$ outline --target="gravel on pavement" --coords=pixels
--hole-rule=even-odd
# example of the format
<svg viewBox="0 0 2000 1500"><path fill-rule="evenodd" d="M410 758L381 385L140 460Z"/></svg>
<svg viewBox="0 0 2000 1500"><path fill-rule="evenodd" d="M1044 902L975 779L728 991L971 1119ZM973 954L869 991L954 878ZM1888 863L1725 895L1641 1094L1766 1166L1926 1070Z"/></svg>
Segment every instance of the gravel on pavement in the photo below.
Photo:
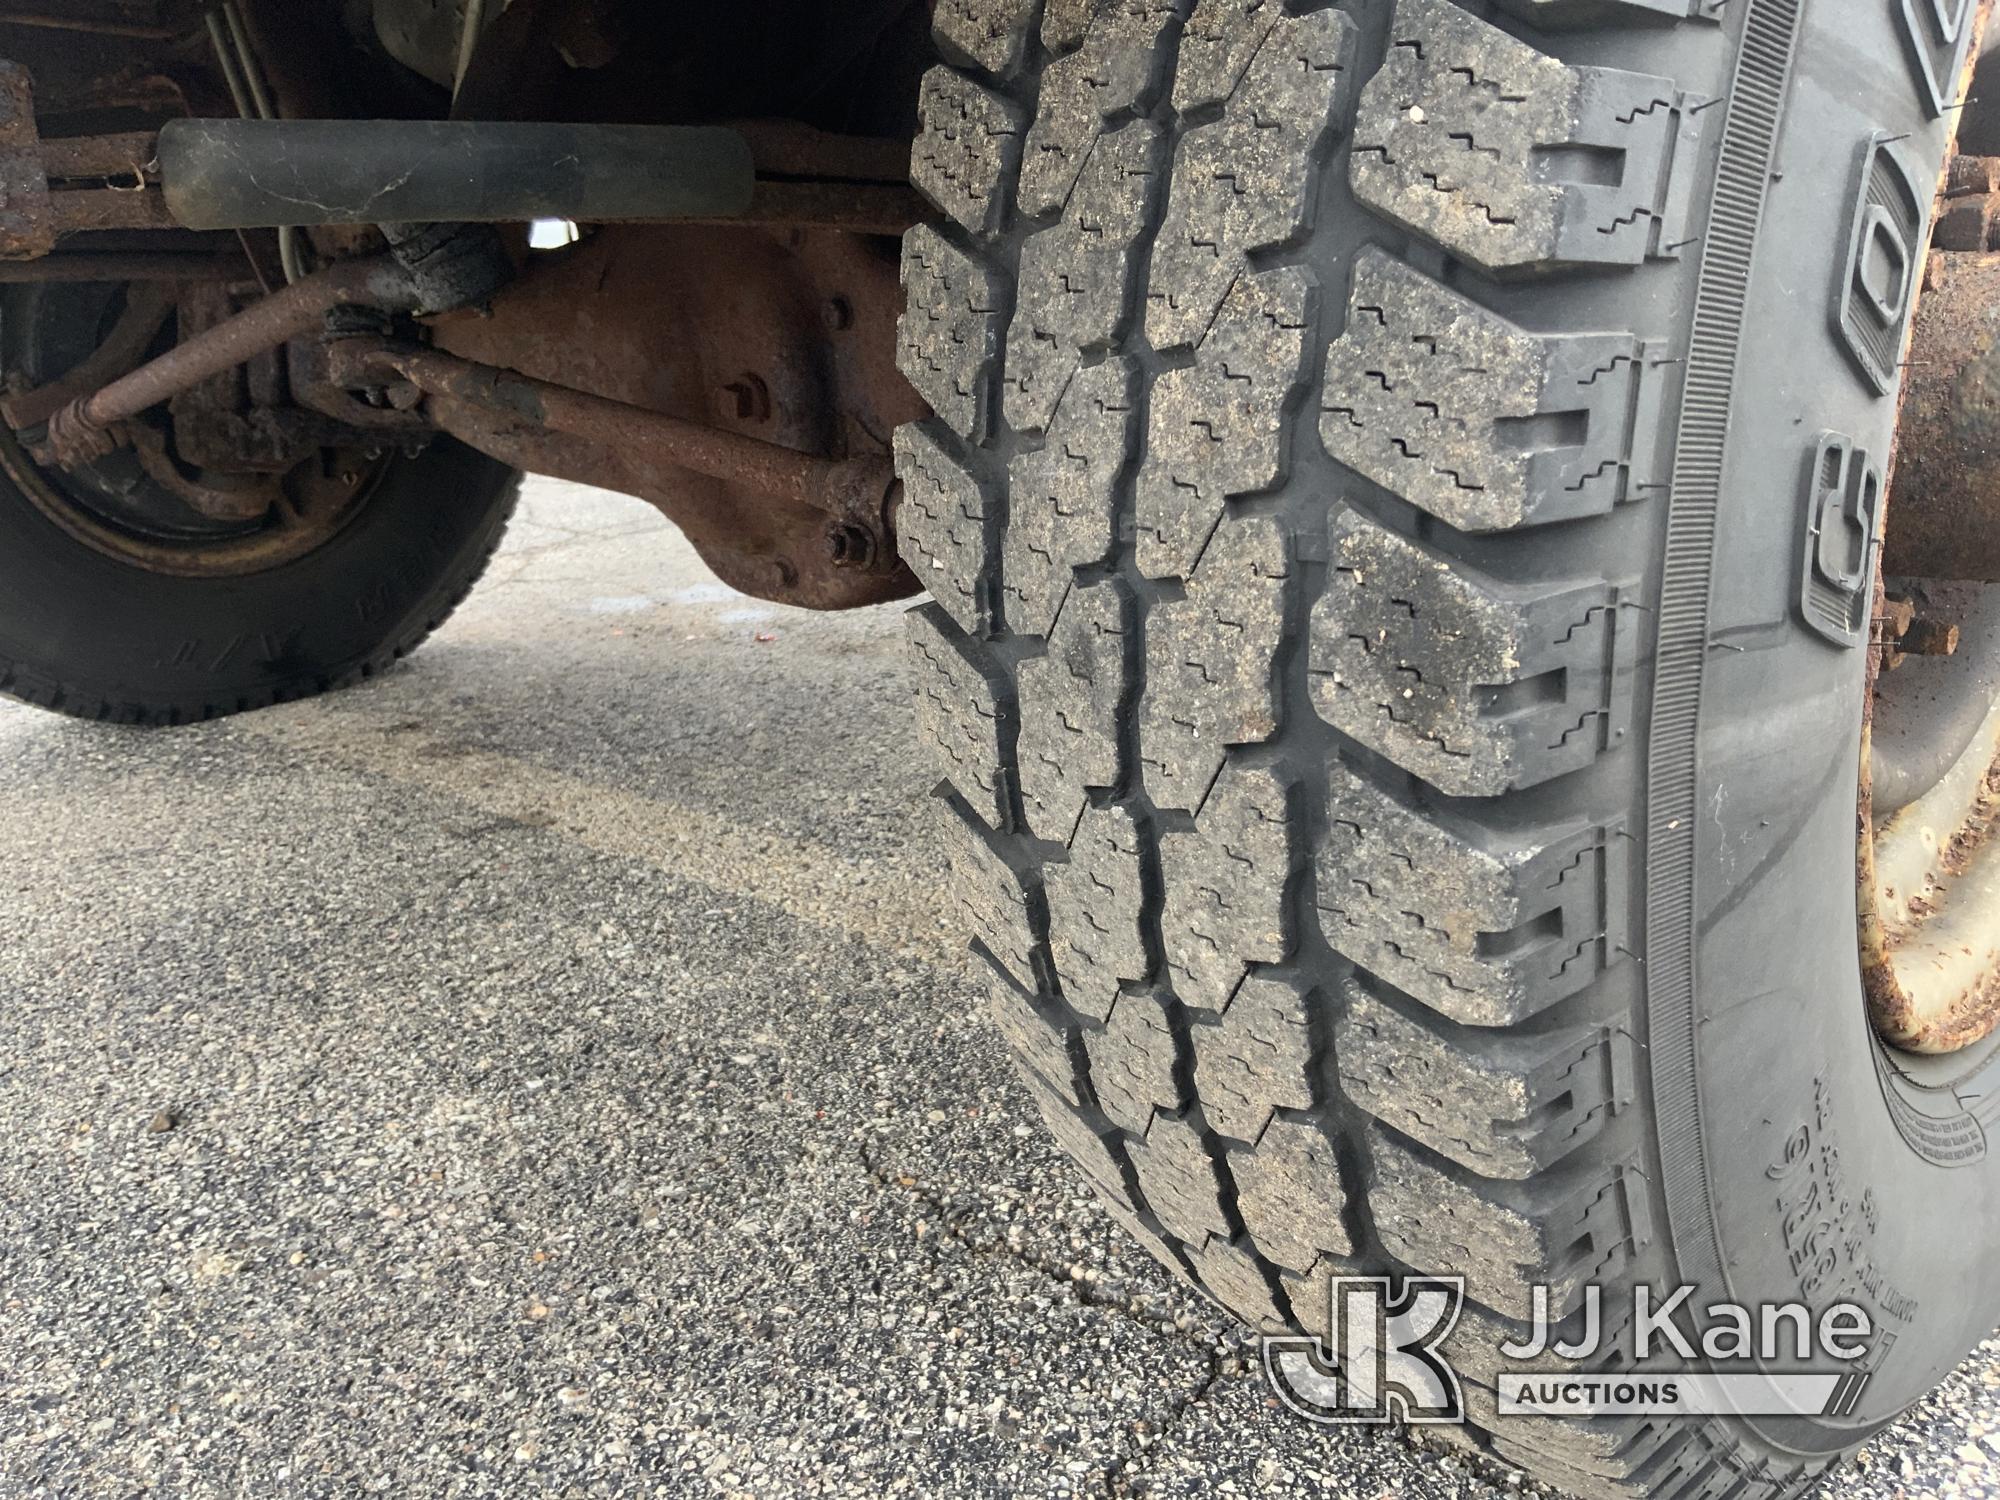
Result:
<svg viewBox="0 0 2000 1500"><path fill-rule="evenodd" d="M1316 1429L1276 1408L1243 1334L1128 1241L1050 1144L981 1012L982 976L943 914L908 715L898 606L828 617L758 603L714 583L674 531L637 501L533 480L507 544L465 608L411 660L352 691L168 733L86 725L0 704L0 1491L8 1495L1075 1495L1433 1497L1534 1493L1525 1480L1374 1428ZM1835 1496L2000 1495L2000 1344L1988 1343L1935 1395L1828 1482Z"/></svg>

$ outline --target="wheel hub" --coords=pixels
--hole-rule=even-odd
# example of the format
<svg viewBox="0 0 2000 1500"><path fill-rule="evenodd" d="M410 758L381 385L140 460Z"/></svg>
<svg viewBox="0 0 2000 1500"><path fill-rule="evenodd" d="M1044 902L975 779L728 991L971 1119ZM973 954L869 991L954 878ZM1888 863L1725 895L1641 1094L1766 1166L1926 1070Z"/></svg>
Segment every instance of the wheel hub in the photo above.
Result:
<svg viewBox="0 0 2000 1500"><path fill-rule="evenodd" d="M63 465L9 429L41 430L73 379L88 389L183 332L188 304L164 299L155 287L88 282L21 288L15 295L8 361L33 392L6 398L10 422L0 425L0 469L32 504L60 528L94 548L149 571L196 577L251 572L278 565L318 547L352 516L373 487L383 454L362 449L319 449L284 465L214 467L189 458L181 441L189 413L128 424L122 448Z"/></svg>
<svg viewBox="0 0 2000 1500"><path fill-rule="evenodd" d="M2000 1023L2000 744L2000 588L2000 489L1991 470L2000 453L2000 252L2000 159L1966 158L1953 164L1914 320L1878 574L1860 785L1857 873L1861 968L1871 1022L1885 1042L1918 1053L1949 1053L1984 1038Z"/></svg>

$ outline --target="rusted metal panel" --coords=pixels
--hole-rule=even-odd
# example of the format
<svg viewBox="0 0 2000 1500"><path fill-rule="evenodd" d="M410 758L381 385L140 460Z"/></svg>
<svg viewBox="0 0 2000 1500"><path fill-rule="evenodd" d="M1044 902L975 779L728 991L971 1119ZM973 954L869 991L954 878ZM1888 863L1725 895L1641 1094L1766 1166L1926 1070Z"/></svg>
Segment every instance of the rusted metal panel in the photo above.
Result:
<svg viewBox="0 0 2000 1500"><path fill-rule="evenodd" d="M1956 252L2000 249L1995 236L2000 233L2000 216L1996 216L1996 207L2000 207L2000 159L1984 157L1962 157L1952 160L1947 171L1943 202L1938 208L1931 239L1932 249Z"/></svg>
<svg viewBox="0 0 2000 1500"><path fill-rule="evenodd" d="M886 455L893 428L927 411L895 366L894 326L900 297L893 243L839 233L675 226L605 228L564 252L529 258L520 281L484 315L454 314L431 321L437 346L476 361L703 425L723 427L796 452L834 459ZM585 452L575 442L544 443L516 428L470 432L471 415L441 411L459 436L504 460L573 478L639 495L662 507L724 581L762 597L819 608L841 608L915 593L917 586L879 529L866 538L879 554L856 566L863 538L830 534L825 509L744 481L617 453Z"/></svg>
<svg viewBox="0 0 2000 1500"><path fill-rule="evenodd" d="M1954 764L1924 796L1880 822L1866 822L1859 848L1861 965L1870 1018L1881 1036L1903 1049L1923 1053L1952 1052L1988 1034L2000 1018L2000 841L1994 837L2000 818L2000 708L1994 708ZM1869 808L1864 780L1864 819Z"/></svg>
<svg viewBox="0 0 2000 1500"><path fill-rule="evenodd" d="M829 459L431 350L354 338L334 343L330 351L336 381L352 387L374 380L401 380L426 397L440 426L476 446L500 445L520 466L602 485L608 480L661 506L698 544L702 538L740 553L746 517L742 496L756 496L763 516L807 523L804 556L772 557L794 571L785 593L792 602L839 606L897 595L903 571L888 537L897 490L892 461L884 454ZM700 507L705 491L689 483L695 475L720 482L732 498L720 515ZM389 404L402 406L409 399L390 386Z"/></svg>
<svg viewBox="0 0 2000 1500"><path fill-rule="evenodd" d="M49 226L56 239L72 233L111 230L176 230L184 227L173 217L157 187L149 185L136 187L93 187L51 192L48 201Z"/></svg>
<svg viewBox="0 0 2000 1500"><path fill-rule="evenodd" d="M1892 576L2000 580L2000 252L1933 252L1927 264L1924 289L1916 310L1898 431L1896 465L1887 507L1882 570Z"/></svg>
<svg viewBox="0 0 2000 1500"><path fill-rule="evenodd" d="M147 130L88 136L44 139L41 143L43 164L48 178L121 178L131 183L143 183L156 164L158 131Z"/></svg>
<svg viewBox="0 0 2000 1500"><path fill-rule="evenodd" d="M52 251L57 234L50 210L48 182L40 154L31 79L26 69L15 62L0 60L0 259L30 259Z"/></svg>

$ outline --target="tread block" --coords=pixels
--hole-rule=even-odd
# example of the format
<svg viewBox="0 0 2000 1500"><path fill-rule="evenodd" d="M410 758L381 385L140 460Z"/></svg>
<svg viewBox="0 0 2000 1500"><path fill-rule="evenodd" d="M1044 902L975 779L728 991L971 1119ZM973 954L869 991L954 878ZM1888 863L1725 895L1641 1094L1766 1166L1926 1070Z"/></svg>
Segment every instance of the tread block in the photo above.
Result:
<svg viewBox="0 0 2000 1500"><path fill-rule="evenodd" d="M1049 902L1052 960L1070 1007L1101 1022L1108 1019L1122 985L1146 978L1147 959L1140 921L1142 898L1140 838L1130 812L1121 807L1086 808L1071 842L1069 862L1049 867L1044 878Z"/></svg>
<svg viewBox="0 0 2000 1500"><path fill-rule="evenodd" d="M1160 846L1165 895L1161 924L1167 965L1176 994L1187 1004L1214 1011L1226 1008L1251 962L1277 963L1289 954L1294 936L1287 931L1285 889L1294 861L1286 782L1270 768L1228 764L1198 810L1192 830L1162 832Z"/></svg>
<svg viewBox="0 0 2000 1500"><path fill-rule="evenodd" d="M1088 31L1090 22L1098 7L1099 0L1047 0L1042 26L1043 46L1053 53L1062 53L1081 45Z"/></svg>
<svg viewBox="0 0 2000 1500"><path fill-rule="evenodd" d="M1008 628L1019 633L1045 636L1073 583L1075 567L1100 562L1110 554L1116 535L1118 485L1132 451L1137 427L1137 362L1118 357L1079 371L1059 398L1042 447L1015 457L1009 468L1009 508L1001 581Z"/></svg>
<svg viewBox="0 0 2000 1500"><path fill-rule="evenodd" d="M1288 1315L1283 1311L1247 1236L1238 1236L1234 1241L1214 1237L1198 1250L1190 1246L1189 1257L1204 1288L1220 1305L1261 1332L1282 1333L1291 1324Z"/></svg>
<svg viewBox="0 0 2000 1500"><path fill-rule="evenodd" d="M1488 1177L1524 1179L1548 1167L1596 1135L1611 1112L1629 1100L1630 1038L1583 1026L1542 1034L1478 1033L1435 1018L1414 1019L1349 982L1345 1007L1337 1020L1335 1054L1344 1091L1360 1107L1447 1158Z"/></svg>
<svg viewBox="0 0 2000 1500"><path fill-rule="evenodd" d="M1476 1301L1477 1289L1468 1288L1469 1298L1462 1306L1459 1322L1444 1342L1444 1349L1456 1372L1478 1385L1493 1390L1501 1373L1511 1371L1555 1372L1581 1370L1579 1362L1562 1358L1549 1349L1527 1360L1508 1359L1499 1352L1502 1343L1519 1338L1525 1330L1493 1313ZM1629 1322L1629 1312L1621 1318L1618 1300L1606 1295L1601 1304L1603 1344L1607 1352L1615 1348ZM1552 1325L1550 1344L1577 1332L1580 1323Z"/></svg>
<svg viewBox="0 0 2000 1500"><path fill-rule="evenodd" d="M1266 516L1224 519L1188 578L1184 598L1156 604L1147 623L1147 676L1140 710L1139 747L1147 787L1158 807L1190 809L1201 806L1230 745L1260 742L1274 734L1279 719L1273 659L1283 638L1286 588L1293 567L1287 539L1276 521Z"/></svg>
<svg viewBox="0 0 2000 1500"><path fill-rule="evenodd" d="M1021 717L1017 761L1026 821L1037 838L1068 843L1091 788L1110 789L1120 782L1118 728L1129 698L1126 663L1129 630L1125 597L1113 583L1073 587L1050 634L1045 655L1022 662L1017 675Z"/></svg>
<svg viewBox="0 0 2000 1500"><path fill-rule="evenodd" d="M1055 1091L1047 1081L1028 1073L1023 1080L1063 1154L1081 1169L1088 1180L1109 1202L1129 1213L1131 1208L1126 1169L1118 1151L1093 1122L1079 1110L1077 1101Z"/></svg>
<svg viewBox="0 0 2000 1500"><path fill-rule="evenodd" d="M1261 975L1246 977L1217 1017L1197 1014L1190 1027L1197 1090L1208 1125L1218 1133L1243 1142L1258 1142L1278 1109L1308 1109L1313 1103L1309 1081L1313 1052L1308 1020L1308 1000L1292 982Z"/></svg>
<svg viewBox="0 0 2000 1500"><path fill-rule="evenodd" d="M1567 1489L1580 1494L1605 1491L1604 1480L1630 1477L1643 1469L1683 1425L1670 1419L1601 1416L1588 1419L1569 1419L1517 1414L1499 1417L1495 1385L1500 1371L1567 1373L1628 1365L1625 1356L1599 1357L1587 1366L1546 1351L1528 1361L1507 1360L1498 1353L1500 1344L1522 1333L1469 1300L1463 1307L1459 1323L1444 1342L1444 1352L1465 1383L1468 1412L1474 1421L1496 1437L1495 1449L1537 1470L1552 1469L1551 1482L1561 1478ZM1629 1337L1629 1312L1618 1325L1605 1329L1604 1344L1615 1351ZM1616 1317L1616 1306L1607 1295L1603 1311L1607 1319ZM1628 1497L1635 1492L1627 1487L1612 1492Z"/></svg>
<svg viewBox="0 0 2000 1500"><path fill-rule="evenodd" d="M999 526L999 502L950 454L934 423L909 423L896 428L893 440L896 471L905 491L897 525L900 554L920 582L964 633L981 634L987 617L991 559L996 554L992 536Z"/></svg>
<svg viewBox="0 0 2000 1500"><path fill-rule="evenodd" d="M941 840L949 865L947 899L955 913L956 926L982 945L1022 990L1034 989L1038 943L1024 882L987 843L982 831L946 799L934 799L937 816L942 817Z"/></svg>
<svg viewBox="0 0 2000 1500"><path fill-rule="evenodd" d="M1301 379L1307 333L1314 315L1318 289L1307 271L1290 267L1238 279L1203 338L1191 368L1168 370L1155 378L1149 402L1147 445L1136 480L1137 559L1141 572L1156 577L1183 575L1189 571L1223 515L1226 498L1273 488L1284 471L1290 424L1288 401Z"/></svg>
<svg viewBox="0 0 2000 1500"><path fill-rule="evenodd" d="M1001 668L979 644L952 627L942 607L934 604L915 607L905 613L906 634L912 650L918 739L944 777L998 828L1011 823L1010 777L1005 768L1013 730L1012 695Z"/></svg>
<svg viewBox="0 0 2000 1500"><path fill-rule="evenodd" d="M1471 1286L1451 1332L1444 1339L1441 1350L1466 1385L1468 1409L1483 1401L1490 1416L1494 1404L1490 1391L1499 1371L1567 1372L1578 1367L1549 1353L1516 1362L1499 1354L1500 1344L1520 1338L1526 1330L1502 1320L1472 1300L1478 1288ZM1333 1331L1331 1280L1372 1274L1355 1263L1327 1255L1305 1272L1281 1272L1281 1281L1303 1330L1323 1338ZM1340 1354L1350 1360L1363 1357L1373 1343L1373 1329L1358 1319L1347 1330L1357 1338ZM1599 1418L1586 1425L1608 1430L1617 1425L1615 1419ZM1506 1427L1538 1419L1508 1417ZM1556 1336L1574 1331L1565 1327ZM1614 1441L1627 1441L1622 1433Z"/></svg>
<svg viewBox="0 0 2000 1500"><path fill-rule="evenodd" d="M995 1026L1014 1053L1016 1062L1046 1083L1074 1096L1078 1092L1076 1058L1077 1030L1055 1011L998 975L989 987L988 1013Z"/></svg>
<svg viewBox="0 0 2000 1500"><path fill-rule="evenodd" d="M1216 1167L1193 1124L1174 1114L1156 1114L1141 1140L1127 1147L1146 1204L1168 1233L1190 1246L1204 1245L1211 1235L1227 1239L1230 1233L1223 1207Z"/></svg>
<svg viewBox="0 0 2000 1500"><path fill-rule="evenodd" d="M1172 1111L1182 1106L1174 1075L1177 1047L1162 1000L1149 993L1124 993L1117 997L1102 1032L1087 1032L1083 1040L1089 1058L1091 1079L1102 1111L1117 1125L1135 1134L1142 1134L1156 1109Z"/></svg>
<svg viewBox="0 0 2000 1500"><path fill-rule="evenodd" d="M990 234L998 229L1018 163L1025 126L1024 113L1017 105L948 67L938 66L926 72L919 91L919 132L913 147L910 181L936 205L974 234Z"/></svg>
<svg viewBox="0 0 2000 1500"><path fill-rule="evenodd" d="M1001 301L995 278L987 269L944 239L932 226L919 224L904 236L901 279L906 304L898 322L898 368L943 422L967 442L983 442L990 424L991 373L1000 335Z"/></svg>
<svg viewBox="0 0 2000 1500"><path fill-rule="evenodd" d="M1309 671L1314 702L1327 722L1451 795L1484 796L1532 785L1587 764L1625 732L1631 691L1631 671L1614 657L1617 591L1606 583L1507 585L1437 556L1350 510L1332 523L1330 580L1312 615Z"/></svg>
<svg viewBox="0 0 2000 1500"><path fill-rule="evenodd" d="M1531 1286L1547 1285L1551 1318L1562 1318L1580 1303L1585 1283L1619 1273L1649 1237L1643 1183L1635 1189L1622 1174L1578 1187L1570 1183L1513 1184L1496 1182L1436 1164L1427 1155L1378 1128L1370 1128L1368 1142L1377 1174L1369 1205L1379 1238L1392 1255L1433 1275L1464 1275L1475 1298L1503 1316L1524 1321L1532 1315Z"/></svg>
<svg viewBox="0 0 2000 1500"><path fill-rule="evenodd" d="M1166 214L1158 233L1147 294L1147 331L1156 348L1196 344L1246 266L1248 253L1289 243L1308 225L1318 149L1345 103L1345 84L1353 75L1354 24L1332 9L1289 16L1276 4L1200 0L1184 34L1173 98L1181 112L1222 104L1222 118L1187 130L1176 150Z"/></svg>
<svg viewBox="0 0 2000 1500"><path fill-rule="evenodd" d="M936 0L933 19L933 34L944 52L996 74L1011 74L1020 64L1027 39L1032 30L1039 0Z"/></svg>
<svg viewBox="0 0 2000 1500"><path fill-rule="evenodd" d="M1302 1268L1282 1267L1278 1275L1299 1329L1324 1340L1336 1330L1331 1313L1332 1279L1381 1275L1379 1268L1372 1270L1344 1254L1327 1253L1319 1256Z"/></svg>
<svg viewBox="0 0 2000 1500"><path fill-rule="evenodd" d="M1629 1477L1648 1457L1652 1432L1640 1418L1597 1418L1582 1420L1499 1414L1497 1397L1483 1384L1467 1382L1465 1389L1468 1413L1482 1429L1505 1437L1507 1448L1536 1473L1552 1468L1602 1480ZM1459 1344L1455 1338L1446 1339L1448 1359ZM1500 1334L1502 1340L1516 1335Z"/></svg>
<svg viewBox="0 0 2000 1500"><path fill-rule="evenodd" d="M1635 394L1647 368L1637 341L1628 334L1537 335L1526 332L1371 247L1356 258L1347 326L1328 351L1320 430L1327 453L1418 507L1464 531L1491 530L1603 513L1651 477L1631 475Z"/></svg>
<svg viewBox="0 0 2000 1500"><path fill-rule="evenodd" d="M1493 1451L1511 1464L1532 1470L1547 1485L1579 1500L1631 1500L1637 1496L1662 1496L1669 1500L1769 1500L1806 1493L1810 1488L1803 1476L1774 1469L1766 1461L1753 1486L1732 1461L1694 1443L1660 1453L1642 1447L1634 1458L1617 1466L1645 1472L1607 1475L1525 1442L1513 1429L1517 1417L1498 1418L1496 1400L1488 1407L1496 1428ZM1467 1404L1475 1422L1480 1420L1477 1404L1470 1387ZM1592 1421L1564 1424L1572 1428L1597 1425ZM1650 1438L1658 1429L1648 1428L1644 1435Z"/></svg>
<svg viewBox="0 0 2000 1500"><path fill-rule="evenodd" d="M1395 799L1338 759L1330 765L1326 831L1317 856L1316 904L1328 942L1347 958L1455 1021L1472 1026L1510 1026L1589 984L1622 954L1629 843L1618 829L1574 827L1510 841L1463 829Z"/></svg>
<svg viewBox="0 0 2000 1500"><path fill-rule="evenodd" d="M1262 46L1285 15L1282 6L1269 0L1197 0L1183 30L1177 59L1172 102L1175 110L1183 115L1202 107L1222 104L1229 99Z"/></svg>
<svg viewBox="0 0 2000 1500"><path fill-rule="evenodd" d="M1254 1147L1228 1151L1229 1171L1237 1187L1239 1212L1249 1233L1264 1257L1299 1274L1309 1272L1325 1256L1349 1257L1355 1249L1344 1220L1350 1196L1332 1139L1316 1123L1281 1117L1272 1120Z"/></svg>
<svg viewBox="0 0 2000 1500"><path fill-rule="evenodd" d="M1007 332L1003 406L1008 421L1019 430L1040 432L1046 427L1063 392L1087 354L1109 349L1124 325L1140 247L1149 229L1164 133L1159 126L1142 119L1104 134L1090 153L1060 223L1030 235L1021 250L1018 272L1019 302Z"/></svg>
<svg viewBox="0 0 2000 1500"><path fill-rule="evenodd" d="M1488 271L1595 263L1636 264L1650 252L1661 210L1675 135L1676 90L1668 79L1602 68L1566 66L1448 0L1397 0L1387 57L1361 92L1349 173L1360 202Z"/></svg>
<svg viewBox="0 0 2000 1500"><path fill-rule="evenodd" d="M1062 211L1076 189L1085 164L1110 123L1144 112L1161 91L1167 49L1162 43L1179 7L1173 0L1098 0L1083 18L1058 15L1051 18L1062 31L1074 32L1078 18L1083 22L1071 52L1048 63L1042 77L1037 116L1028 130L1018 199L1023 213L1040 216Z"/></svg>

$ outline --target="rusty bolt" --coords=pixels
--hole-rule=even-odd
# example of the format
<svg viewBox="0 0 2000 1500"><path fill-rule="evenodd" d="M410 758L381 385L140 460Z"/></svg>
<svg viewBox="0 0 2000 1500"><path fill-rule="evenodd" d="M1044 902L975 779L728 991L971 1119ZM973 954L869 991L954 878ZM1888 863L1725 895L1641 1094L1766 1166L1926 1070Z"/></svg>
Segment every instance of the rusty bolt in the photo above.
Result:
<svg viewBox="0 0 2000 1500"><path fill-rule="evenodd" d="M1885 598L1881 615L1882 637L1892 640L1904 636L1916 619L1916 606L1913 600L1904 595L1888 594Z"/></svg>
<svg viewBox="0 0 2000 1500"><path fill-rule="evenodd" d="M1915 620L1903 634L1898 649L1907 654L1933 656L1954 654L1959 642L1959 628L1958 624L1920 618Z"/></svg>
<svg viewBox="0 0 2000 1500"><path fill-rule="evenodd" d="M1977 252L2000 247L2000 158L1968 157L1955 158L1949 166L1944 197L1933 226L1931 244L1935 250Z"/></svg>
<svg viewBox="0 0 2000 1500"><path fill-rule="evenodd" d="M1917 601L1905 595L1887 594L1877 620L1879 639L1884 647L1883 667L1894 670L1906 656L1939 656L1954 654L1960 641L1958 624L1919 615Z"/></svg>
<svg viewBox="0 0 2000 1500"><path fill-rule="evenodd" d="M1996 223L1993 198L1983 196L1947 202L1935 222L1931 242L1934 249L1949 251L1983 251L1994 247L1996 236L2000 236L2000 223Z"/></svg>
<svg viewBox="0 0 2000 1500"><path fill-rule="evenodd" d="M1953 159L1948 170L1946 196L1952 198L1990 193L2000 189L2000 158L1972 156L1958 156Z"/></svg>
<svg viewBox="0 0 2000 1500"><path fill-rule="evenodd" d="M57 462L64 468L77 468L107 456L121 446L121 436L114 426L101 425L92 418L87 410L87 399L80 397L50 417L47 426L47 446Z"/></svg>

